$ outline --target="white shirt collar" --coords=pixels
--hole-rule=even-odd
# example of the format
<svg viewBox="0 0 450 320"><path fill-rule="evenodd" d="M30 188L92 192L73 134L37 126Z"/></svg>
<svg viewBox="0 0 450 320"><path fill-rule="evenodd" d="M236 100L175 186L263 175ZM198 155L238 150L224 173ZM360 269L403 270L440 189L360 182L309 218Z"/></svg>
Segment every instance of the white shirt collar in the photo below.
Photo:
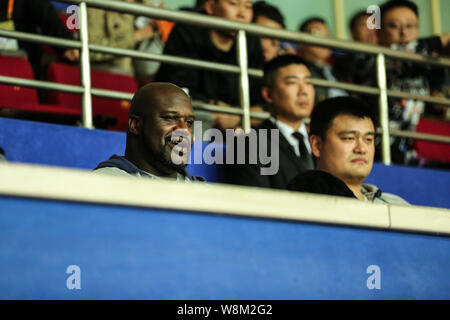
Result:
<svg viewBox="0 0 450 320"><path fill-rule="evenodd" d="M291 135L294 133L294 129L288 125L283 122L272 117L270 117L270 121L279 128L280 132L281 132L291 146L293 147L294 151L298 157L300 157L299 148L299 141L294 137ZM311 148L309 142L309 136L305 125L302 121L302 123L297 131L303 135L304 142L307 149L310 154L312 153Z"/></svg>

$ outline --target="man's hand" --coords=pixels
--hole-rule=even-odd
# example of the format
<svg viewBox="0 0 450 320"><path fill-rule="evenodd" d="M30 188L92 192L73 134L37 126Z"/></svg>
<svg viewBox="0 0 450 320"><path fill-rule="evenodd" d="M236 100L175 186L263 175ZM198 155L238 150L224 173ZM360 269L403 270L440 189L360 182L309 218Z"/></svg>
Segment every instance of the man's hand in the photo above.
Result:
<svg viewBox="0 0 450 320"><path fill-rule="evenodd" d="M229 129L234 129L239 127L241 122L241 117L237 115L226 114L220 113L212 113L212 115L214 122L215 127L216 127L222 130ZM230 105L222 101L216 101L210 100L209 104L213 104L223 106L231 107Z"/></svg>
<svg viewBox="0 0 450 320"><path fill-rule="evenodd" d="M68 49L63 53L63 57L68 60L68 61L73 62L79 61L79 50L77 49Z"/></svg>

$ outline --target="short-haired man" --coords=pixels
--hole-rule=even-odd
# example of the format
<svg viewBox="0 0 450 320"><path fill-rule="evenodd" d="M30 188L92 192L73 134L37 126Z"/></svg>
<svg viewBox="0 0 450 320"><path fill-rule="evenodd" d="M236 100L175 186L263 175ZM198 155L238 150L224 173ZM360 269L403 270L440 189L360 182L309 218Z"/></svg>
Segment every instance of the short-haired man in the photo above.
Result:
<svg viewBox="0 0 450 320"><path fill-rule="evenodd" d="M127 133L126 149L124 157L114 155L110 159L99 164L93 171L117 175L132 175L157 179L162 178L175 179L179 181L191 181L196 180L203 181L203 178L192 176L185 170L193 143L193 133L194 115L190 97L180 88L174 84L154 82L141 87L133 97L129 114L129 123Z"/></svg>
<svg viewBox="0 0 450 320"><path fill-rule="evenodd" d="M262 95L270 106L271 118L263 122L256 130L257 141L253 141L254 149L247 145L245 152L249 156L250 149L260 155L258 148L261 148L261 143L266 144L268 150L272 150L272 158L274 152L278 152L278 169L276 173L268 175L261 174L261 168L268 164L262 164L259 158L257 164L246 163L246 164L227 165L227 182L234 184L252 186L282 189L286 188L288 182L299 173L310 169L314 166L308 141L308 134L304 120L309 117L314 105L314 97L315 93L311 78L311 74L306 65L304 60L295 55L281 55L266 63L264 69L264 86L262 90ZM273 143L272 136L273 129L279 134L279 139ZM250 136L249 143L253 143ZM262 133L267 132L267 137ZM241 152L238 148L237 153Z"/></svg>
<svg viewBox="0 0 450 320"><path fill-rule="evenodd" d="M306 60L309 69L314 78L319 78L331 81L335 81L339 80L335 73L331 62L332 56L332 50L328 48L312 45L301 44L298 51L298 55ZM299 31L309 33L316 36L325 37L330 37L330 33L326 21L319 17L312 17L303 22L299 27ZM342 96L349 95L342 89L320 87L316 89L316 103L317 103L329 97Z"/></svg>
<svg viewBox="0 0 450 320"><path fill-rule="evenodd" d="M380 45L399 50L428 55L435 55L445 52L446 46L448 50L450 42L450 34L428 38L418 39L419 31L419 13L417 5L413 1L403 0L394 0L386 2L380 6L381 18L381 27L378 31ZM444 78L443 69L421 64L414 64L408 61L401 61L387 58L386 62L388 89L423 95L441 95ZM443 111L439 108L435 109L432 105L426 105L423 101L411 99L403 99L393 98L389 100L390 126L396 129L415 131L418 122L423 113L428 113L433 116L437 116ZM412 138L397 137L392 140L391 154L393 162L403 164L418 165L421 161L414 149Z"/></svg>
<svg viewBox="0 0 450 320"><path fill-rule="evenodd" d="M278 8L269 4L264 1L258 1L253 4L253 12L254 12L252 21L256 24L268 27L280 29L285 29L284 18ZM275 38L261 38L261 44L262 50L264 57L265 62L269 61L279 55L280 49L280 41Z"/></svg>
<svg viewBox="0 0 450 320"><path fill-rule="evenodd" d="M364 10L362 10L353 15L350 21L349 25L352 37L354 41L371 44L377 44L378 42L377 30L374 28L370 29L367 24L367 22L371 16L371 15Z"/></svg>
<svg viewBox="0 0 450 320"><path fill-rule="evenodd" d="M375 117L372 109L361 100L351 97L337 97L327 99L316 105L311 115L310 130L310 141L312 152L316 159L316 171L299 174L289 185L290 190L337 195L346 195L362 200L378 203L407 204L404 200L395 195L383 193L374 185L362 184L371 172L375 153Z"/></svg>
<svg viewBox="0 0 450 320"><path fill-rule="evenodd" d="M179 56L205 61L210 61L233 65L237 65L236 40L236 31L210 29L177 23L172 31L164 49L164 54ZM167 64L163 63L155 77L155 81L167 81L188 89L192 99L224 106L240 106L239 89L239 76L235 74ZM206 0L204 7L207 14L213 16L243 23L251 23L253 15L252 2L248 0ZM203 130L209 125L220 129L235 128L240 125L241 117L228 114L196 112L203 121ZM264 60L259 39L252 36L247 36L248 68L262 69ZM264 101L260 95L261 83L259 79L250 78L250 103L254 110L263 111L259 106Z"/></svg>

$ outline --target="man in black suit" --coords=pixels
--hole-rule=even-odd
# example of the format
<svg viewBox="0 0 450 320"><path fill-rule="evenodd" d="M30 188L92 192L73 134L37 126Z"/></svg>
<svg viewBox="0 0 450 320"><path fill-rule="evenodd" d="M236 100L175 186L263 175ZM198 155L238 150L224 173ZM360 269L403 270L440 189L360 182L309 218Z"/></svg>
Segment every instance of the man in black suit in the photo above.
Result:
<svg viewBox="0 0 450 320"><path fill-rule="evenodd" d="M315 92L311 78L311 74L304 60L294 55L283 55L275 58L264 65L264 86L262 90L262 95L269 105L271 117L245 137L247 141L245 148L239 148L239 143L234 143L235 162L226 166L226 182L233 184L281 189L285 189L290 180L300 173L314 168L307 130L303 120L309 117L313 109ZM237 159L245 151L245 164L237 164ZM270 154L270 164L261 157ZM252 163L251 159L256 151L257 158L256 163Z"/></svg>

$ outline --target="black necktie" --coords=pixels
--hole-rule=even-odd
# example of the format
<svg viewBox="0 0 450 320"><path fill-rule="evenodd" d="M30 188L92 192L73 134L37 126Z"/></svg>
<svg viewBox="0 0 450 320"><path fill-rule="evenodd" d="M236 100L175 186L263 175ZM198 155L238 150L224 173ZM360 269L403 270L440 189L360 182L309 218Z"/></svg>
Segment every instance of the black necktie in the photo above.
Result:
<svg viewBox="0 0 450 320"><path fill-rule="evenodd" d="M299 145L300 161L303 165L306 170L309 170L314 169L314 166L312 158L307 149L304 140L304 136L299 132L294 132L292 135L299 141Z"/></svg>

